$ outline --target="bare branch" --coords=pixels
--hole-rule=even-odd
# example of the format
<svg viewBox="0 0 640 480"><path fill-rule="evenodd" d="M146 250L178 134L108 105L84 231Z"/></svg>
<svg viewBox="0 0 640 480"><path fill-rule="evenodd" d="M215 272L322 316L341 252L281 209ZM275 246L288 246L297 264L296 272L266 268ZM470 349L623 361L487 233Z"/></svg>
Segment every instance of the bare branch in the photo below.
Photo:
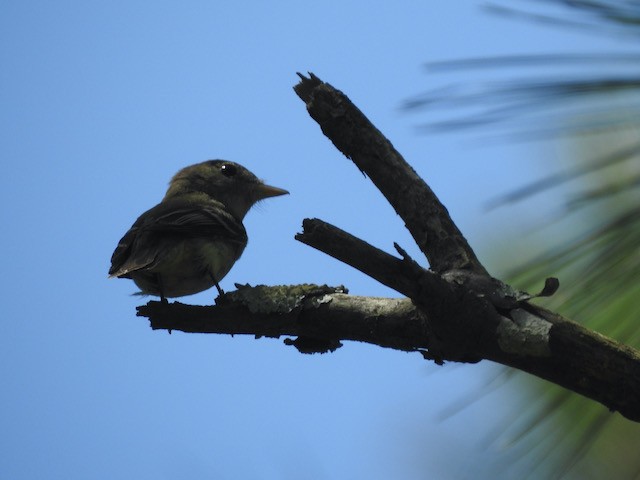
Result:
<svg viewBox="0 0 640 480"><path fill-rule="evenodd" d="M427 325L423 314L407 299L397 299L353 296L334 292L341 289L313 285L271 287L264 286L252 287L245 286L234 292L227 293L222 305L208 306L192 306L176 302L167 304L153 300L146 305L138 307L138 315L149 318L152 329L177 330L190 333L247 334L263 337L297 336L335 342L342 340L358 341L406 351L421 350L427 343Z"/></svg>
<svg viewBox="0 0 640 480"><path fill-rule="evenodd" d="M487 273L464 237L451 219L447 210L428 186L382 134L344 94L312 74L307 78L299 74L301 80L294 90L306 104L309 114L320 126L323 132L343 154L353 161L358 168L370 178L403 220L420 249L426 256L432 269L438 273L453 269L466 269L479 273Z"/></svg>
<svg viewBox="0 0 640 480"><path fill-rule="evenodd" d="M424 270L416 264L399 259L340 229L319 219L304 219L303 224L303 232L296 235L296 239L325 253L340 261L353 267L383 284L411 298L418 297L417 280L423 274L432 274Z"/></svg>
<svg viewBox="0 0 640 480"><path fill-rule="evenodd" d="M640 421L640 355L637 351L619 344L551 312L528 305L510 312L513 318L501 316L497 327L482 331L484 313L479 305L488 305L471 295L456 298L459 308L451 308L452 297L443 296L440 300L446 307L433 309L439 316L424 313L408 299L397 299L350 296L330 287L311 285L242 287L226 294L221 305L199 306L153 301L138 308L138 315L150 318L152 329L178 330L186 332L229 334L248 334L260 337L298 336L296 340L286 342L306 353L335 350L345 340L359 341L404 351L419 351L426 358L441 363L445 360L478 361L483 357L528 372L593 399L635 421ZM469 355L475 346L478 358ZM450 358L464 353L468 358Z"/></svg>
<svg viewBox="0 0 640 480"><path fill-rule="evenodd" d="M342 340L355 340L406 351L417 351L439 363L446 361L476 362L484 358L526 371L593 399L635 421L640 421L640 353L553 313L530 304L531 296L490 277L431 190L406 163L383 136L343 94L311 75L310 79L303 78L295 90L305 101L310 114L339 149L370 177L402 217L435 271L422 269L399 246L395 247L403 258L394 257L343 231L318 219L307 219L297 239L346 263L410 298L405 300L346 296L343 289L312 285L269 287L242 287L223 296L219 306L203 307L153 302L139 308L139 315L150 317L152 328L193 332L239 334L275 337L290 334L299 338L285 342L304 352L327 351L336 349ZM549 279L541 294L548 295L557 289L557 280Z"/></svg>

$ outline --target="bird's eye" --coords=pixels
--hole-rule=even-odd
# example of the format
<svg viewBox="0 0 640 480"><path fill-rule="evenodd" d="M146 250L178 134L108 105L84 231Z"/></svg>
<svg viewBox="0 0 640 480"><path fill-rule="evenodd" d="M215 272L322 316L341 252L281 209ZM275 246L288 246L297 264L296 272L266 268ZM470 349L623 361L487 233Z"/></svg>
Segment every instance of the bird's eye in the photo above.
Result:
<svg viewBox="0 0 640 480"><path fill-rule="evenodd" d="M230 177L234 176L237 172L237 168L234 165L230 164L223 164L221 167L221 171L225 176Z"/></svg>

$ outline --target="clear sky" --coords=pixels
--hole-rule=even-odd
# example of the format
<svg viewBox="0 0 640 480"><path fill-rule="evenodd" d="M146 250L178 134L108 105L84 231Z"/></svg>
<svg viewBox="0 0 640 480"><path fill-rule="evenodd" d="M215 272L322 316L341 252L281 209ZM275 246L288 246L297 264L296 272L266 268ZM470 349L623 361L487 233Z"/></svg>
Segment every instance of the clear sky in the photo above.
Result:
<svg viewBox="0 0 640 480"><path fill-rule="evenodd" d="M129 295L136 290L131 281L106 279L112 249L138 215L159 201L172 174L185 165L216 157L239 162L270 183L290 190L291 196L270 199L248 214L245 223L250 239L246 252L221 285L230 291L234 282L276 284L311 282L346 285L353 294L397 296L394 292L292 239L305 217L320 217L390 252L395 241L420 258L402 224L368 180L328 142L293 92L297 71L311 71L345 92L392 141L439 195L483 259L489 262L540 212L505 208L487 215L482 208L485 201L541 175L550 164L538 161L530 147L498 142L482 145L462 135L419 135L416 128L425 117L399 109L404 99L452 81L475 82L474 71L435 79L424 72L424 62L489 55L588 50L586 37L482 14L479 1L319 2L281 1L102 2L0 1L0 144L2 155L2 322L0 338L0 479L314 479L461 478L483 476L500 449L482 447L483 437L509 407L514 392L496 392L490 411L477 406L449 420L437 420L447 406L487 382L492 370L486 365L434 367L419 356L350 343L331 355L303 356L280 340L154 332L134 312L141 299ZM214 290L181 300L191 303L212 303Z"/></svg>

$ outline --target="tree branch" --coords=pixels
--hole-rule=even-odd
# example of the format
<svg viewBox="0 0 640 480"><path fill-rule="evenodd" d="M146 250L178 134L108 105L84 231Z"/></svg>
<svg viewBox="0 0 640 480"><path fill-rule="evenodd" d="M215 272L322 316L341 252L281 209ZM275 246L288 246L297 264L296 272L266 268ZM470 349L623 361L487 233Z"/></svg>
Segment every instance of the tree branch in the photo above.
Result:
<svg viewBox="0 0 640 480"><path fill-rule="evenodd" d="M423 269L396 245L402 258L394 257L351 235L318 219L306 219L297 239L348 264L408 297L404 299L386 299L348 296L340 289L310 285L274 287L244 287L224 295L221 306L203 307L155 302L139 307L138 315L150 317L152 328L190 332L244 334L275 337L287 334L299 337L288 342L304 352L335 350L342 340L355 340L406 351L417 351L441 364L443 360L473 362L486 359L526 371L593 399L635 421L640 421L640 353L589 330L565 318L529 303L534 296L518 291L488 275L443 206L426 184L393 148L391 144L342 93L312 75L295 87L311 115L334 144L370 177L403 219L414 238L429 260L432 270ZM552 294L558 284L549 278L542 294Z"/></svg>
<svg viewBox="0 0 640 480"><path fill-rule="evenodd" d="M403 261L332 225L318 219L304 219L303 224L303 232L296 235L295 239L319 250L357 269L387 286L411 298L418 296L416 280L426 271L410 260Z"/></svg>
<svg viewBox="0 0 640 480"><path fill-rule="evenodd" d="M138 315L149 318L152 329L178 330L191 333L246 334L262 337L298 336L297 340L284 341L305 353L333 351L341 345L341 340L358 341L404 351L415 351L439 363L452 358L437 353L442 344L450 349L450 338L438 338L444 332L447 336L455 336L454 343L467 343L467 353L477 345L482 346L482 357L528 372L589 397L632 420L640 422L640 356L637 351L619 344L548 311L527 305L511 312L513 318L501 316L499 324L488 338L493 342L465 333L460 312L448 311L438 318L427 315L410 300L351 296L341 292L345 289L313 285L258 287L241 286L237 291L226 293L220 306L199 306L153 301L138 308ZM473 296L457 298L467 308L472 308L466 319L471 331L476 330L482 315L473 304L478 302ZM452 298L441 298L443 303L450 303ZM468 343L475 337L477 344Z"/></svg>
<svg viewBox="0 0 640 480"><path fill-rule="evenodd" d="M419 351L427 343L428 329L424 315L407 299L398 299L351 296L340 292L345 289L306 284L293 286L257 287L242 286L236 291L227 293L221 305L209 306L192 306L176 302L167 304L153 300L146 305L138 307L138 316L148 317L153 329L177 330L190 333L247 334L263 337L297 336L328 341L330 345L339 346L338 340L353 340L405 351ZM335 348L319 348L320 352Z"/></svg>
<svg viewBox="0 0 640 480"><path fill-rule="evenodd" d="M447 210L429 187L386 138L344 94L312 74L307 78L298 73L301 80L293 89L306 104L309 114L320 126L323 132L346 157L352 160L357 167L370 178L402 219L420 249L426 256L432 269L438 273L453 269L466 269L479 273L487 273L466 240L450 217Z"/></svg>

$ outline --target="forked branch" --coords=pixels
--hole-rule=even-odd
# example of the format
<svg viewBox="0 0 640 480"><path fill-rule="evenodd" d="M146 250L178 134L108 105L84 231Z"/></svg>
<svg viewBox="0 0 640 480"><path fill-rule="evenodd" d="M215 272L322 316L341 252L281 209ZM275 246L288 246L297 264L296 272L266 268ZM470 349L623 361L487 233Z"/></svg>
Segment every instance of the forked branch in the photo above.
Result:
<svg viewBox="0 0 640 480"><path fill-rule="evenodd" d="M399 292L408 299L386 299L348 296L340 289L310 285L275 287L244 287L225 295L218 306L203 307L153 302L139 308L138 314L150 318L153 329L180 330L187 332L240 334L273 337L291 335L299 338L286 341L305 353L330 351L340 346L340 340L355 340L406 351L418 351L427 359L472 362L488 359L528 372L591 398L635 421L640 421L640 353L563 317L528 303L533 296L516 290L489 275L437 197L380 132L344 94L310 73L295 88L311 116L334 145L368 176L402 218L420 249L428 259L430 270L421 267L396 245L400 258L385 252L319 219L306 219L296 239L328 254ZM549 279L541 295L552 294L557 287L557 281Z"/></svg>

